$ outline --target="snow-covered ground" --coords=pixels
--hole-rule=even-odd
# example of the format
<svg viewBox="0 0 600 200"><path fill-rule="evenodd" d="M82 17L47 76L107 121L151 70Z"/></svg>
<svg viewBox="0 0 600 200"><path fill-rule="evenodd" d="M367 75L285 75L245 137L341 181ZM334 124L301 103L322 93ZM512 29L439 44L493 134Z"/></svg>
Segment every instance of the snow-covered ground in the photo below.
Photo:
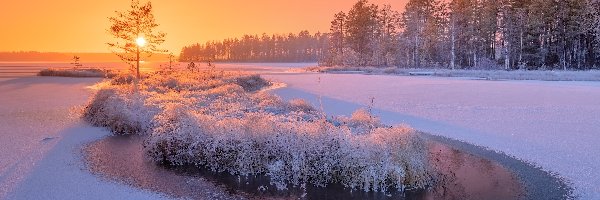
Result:
<svg viewBox="0 0 600 200"><path fill-rule="evenodd" d="M382 120L387 123L406 123L419 130L460 140L506 153L557 173L574 184L576 195L583 199L600 199L600 161L597 157L600 151L600 82L557 82L535 81L495 81L467 80L459 78L413 77L397 76L346 74L270 74L267 78L287 83L292 92L281 91L289 99L301 94L292 90L302 91L348 102L361 104L367 106L374 97L374 108L397 113L393 118L382 116ZM329 111L336 112L347 108L340 107Z"/></svg>
<svg viewBox="0 0 600 200"><path fill-rule="evenodd" d="M382 116L383 123L404 122L417 129L431 133L457 139L506 153L525 160L557 173L573 183L577 194L582 199L600 199L600 162L600 136L600 82L495 81L467 80L463 78L448 78L345 74L280 73L304 64L287 65L282 68L274 65L251 64L242 67L264 73L267 78L287 83L290 90L281 90L287 97L297 97L306 92L347 102L368 105L374 97L374 107L380 110L398 113L398 115ZM83 105L91 92L85 88L99 79L82 79L43 77L29 78L0 79L0 199L67 199L111 197L131 199L146 199L163 198L156 194L101 180L85 171L78 150L82 144L107 136L107 131L82 124L70 108L75 105ZM338 104L333 111L350 112L355 109ZM235 64L216 64L228 68L235 68ZM325 107L326 112L333 109Z"/></svg>
<svg viewBox="0 0 600 200"><path fill-rule="evenodd" d="M120 184L104 181L86 171L79 151L83 144L105 137L110 133L104 129L92 127L80 122L78 111L72 107L84 105L90 94L90 89L85 88L101 80L93 78L77 78L36 77L28 78L0 79L0 199L107 199L111 198L124 199L155 199L163 197L154 193L136 189Z"/></svg>

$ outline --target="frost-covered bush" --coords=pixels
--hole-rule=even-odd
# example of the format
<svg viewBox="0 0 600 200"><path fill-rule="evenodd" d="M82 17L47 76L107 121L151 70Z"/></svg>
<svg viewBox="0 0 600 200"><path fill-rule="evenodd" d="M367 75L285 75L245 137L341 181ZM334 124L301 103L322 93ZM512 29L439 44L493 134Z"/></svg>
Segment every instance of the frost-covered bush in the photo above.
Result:
<svg viewBox="0 0 600 200"><path fill-rule="evenodd" d="M247 76L241 77L237 79L237 84L244 88L244 90L249 91L255 91L265 87L269 85L269 82L268 82L261 78L260 77L259 75L250 75L252 76Z"/></svg>
<svg viewBox="0 0 600 200"><path fill-rule="evenodd" d="M296 186L305 183L323 186L333 183L340 183L347 187L365 190L383 191L391 189L403 190L406 186L422 188L430 184L431 179L427 165L427 150L424 143L412 129L405 127L387 128L379 127L359 135L353 134L347 126L336 126L323 120L314 122L298 120L290 121L284 120L273 114L259 112L249 114L243 118L227 118L220 120L212 116L193 111L189 112L179 109L173 109L168 112L164 112L155 119L159 122L145 145L148 155L154 160L170 164L193 164L207 167L215 171L241 175L269 175L272 184L281 189L287 188L289 184Z"/></svg>
<svg viewBox="0 0 600 200"><path fill-rule="evenodd" d="M370 133L373 129L378 128L385 127L380 121L378 117L371 115L366 109L362 108L356 111L352 114L350 118L342 117L338 117L336 120L338 124L342 124L346 126L350 129L353 134L359 134Z"/></svg>
<svg viewBox="0 0 600 200"><path fill-rule="evenodd" d="M97 92L93 100L89 103L84 111L83 117L93 125L107 127L116 134L122 134L143 133L148 130L152 122L153 116L157 114L159 110L154 106L144 104L144 99L148 97L142 94L131 91L132 88L104 88Z"/></svg>
<svg viewBox="0 0 600 200"><path fill-rule="evenodd" d="M154 161L174 165L191 164L208 168L214 171L246 176L266 175L279 190L308 183L318 186L326 186L333 183L340 184L350 188L370 191L403 190L408 187L423 188L430 184L432 179L427 162L427 151L425 143L414 130L405 126L385 127L378 119L362 108L349 117L327 118L303 99L295 99L287 102L260 89L270 84L259 76L237 73L216 73L207 71L198 73L175 72L167 75L159 74L150 76L137 84L105 84L86 108L85 117L91 123L109 128L118 134L142 133L148 136L144 144L146 155Z"/></svg>
<svg viewBox="0 0 600 200"><path fill-rule="evenodd" d="M136 77L135 76L131 74L121 73L122 74L118 74L113 77L112 76L111 84L117 85L130 84L134 81Z"/></svg>
<svg viewBox="0 0 600 200"><path fill-rule="evenodd" d="M44 69L39 72L38 71L38 76L50 76L71 77L105 77L109 78L115 76L115 73L109 70L98 69L92 68L81 69L73 68L64 69L58 68L47 68L49 69Z"/></svg>
<svg viewBox="0 0 600 200"><path fill-rule="evenodd" d="M288 109L299 112L306 113L315 112L316 110L312 105L305 100L303 99L293 99L288 102Z"/></svg>

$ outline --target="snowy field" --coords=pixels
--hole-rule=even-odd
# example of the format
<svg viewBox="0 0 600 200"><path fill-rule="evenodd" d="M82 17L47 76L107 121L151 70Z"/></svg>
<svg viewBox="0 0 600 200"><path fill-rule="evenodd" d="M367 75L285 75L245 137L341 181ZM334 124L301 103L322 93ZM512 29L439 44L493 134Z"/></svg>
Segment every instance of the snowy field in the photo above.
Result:
<svg viewBox="0 0 600 200"><path fill-rule="evenodd" d="M356 103L367 106L374 97L374 108L397 113L393 118L382 116L384 123L406 123L415 128L430 133L460 140L506 153L534 164L558 174L574 184L576 195L583 199L600 199L600 159L596 158L600 151L600 88L600 82L557 82L535 81L497 81L467 80L459 78L444 78L346 74L300 74L268 75L267 78L287 83L291 89L331 98L344 102ZM347 113L350 108L337 107L326 110L332 114ZM287 98L297 98L300 93L283 91L279 93Z"/></svg>

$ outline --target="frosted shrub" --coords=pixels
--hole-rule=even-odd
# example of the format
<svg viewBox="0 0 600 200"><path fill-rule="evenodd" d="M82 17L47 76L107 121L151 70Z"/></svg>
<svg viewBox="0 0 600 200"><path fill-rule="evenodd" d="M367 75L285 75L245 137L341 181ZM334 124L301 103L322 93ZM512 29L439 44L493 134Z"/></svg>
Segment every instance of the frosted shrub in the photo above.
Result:
<svg viewBox="0 0 600 200"><path fill-rule="evenodd" d="M44 69L39 72L38 71L38 76L49 76L72 77L101 77L99 78L107 77L111 77L115 76L115 73L109 70L107 70L92 68L79 69L77 68L67 68L63 69L59 68L47 68L49 69Z"/></svg>
<svg viewBox="0 0 600 200"><path fill-rule="evenodd" d="M191 164L208 168L214 171L246 176L266 175L270 178L271 184L280 189L308 184L325 187L330 184L341 184L349 188L370 191L404 190L408 187L423 188L431 184L432 178L428 167L426 143L409 127L385 127L379 120L364 109L357 110L351 117L339 117L326 120L321 113L304 100L296 99L287 102L273 95L260 90L270 83L256 75L220 72L182 73L175 72L168 75L155 75L141 81L139 86L127 84L107 84L96 95L87 107L85 118L96 125L108 127L117 134L141 133L149 135L144 144L147 157L154 161L172 165L182 165Z"/></svg>
<svg viewBox="0 0 600 200"><path fill-rule="evenodd" d="M241 77L237 79L237 84L244 88L247 91L252 92L250 91L255 91L265 87L269 85L269 82L268 82L261 78L260 77L259 75L250 75L252 76L247 76Z"/></svg>
<svg viewBox="0 0 600 200"><path fill-rule="evenodd" d="M138 93L134 93L129 90L119 90L115 88L107 88L99 91L96 94L92 102L90 102L84 111L83 117L93 125L107 127L115 133L120 134L143 133L151 126L153 116L159 111L154 106L144 105L144 100L146 97Z"/></svg>
<svg viewBox="0 0 600 200"><path fill-rule="evenodd" d="M344 117L339 117L333 120L335 124L341 124L349 128L353 134L361 134L370 133L373 129L382 127L384 126L380 121L379 117L374 116L365 109L362 108L357 110L352 114L350 118Z"/></svg>
<svg viewBox="0 0 600 200"><path fill-rule="evenodd" d="M306 100L302 99L293 99L289 101L288 106L289 109L294 111L306 113L315 112L316 110L313 106L309 104Z"/></svg>
<svg viewBox="0 0 600 200"><path fill-rule="evenodd" d="M134 82L135 76L134 76L130 74L126 74L122 73L113 77L111 81L111 84L116 85L130 84Z"/></svg>

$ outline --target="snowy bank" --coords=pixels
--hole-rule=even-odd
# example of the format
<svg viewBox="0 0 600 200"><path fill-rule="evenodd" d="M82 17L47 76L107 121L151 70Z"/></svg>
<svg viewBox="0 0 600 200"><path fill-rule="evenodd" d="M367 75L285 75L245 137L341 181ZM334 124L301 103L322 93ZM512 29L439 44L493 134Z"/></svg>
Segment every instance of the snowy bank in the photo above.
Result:
<svg viewBox="0 0 600 200"><path fill-rule="evenodd" d="M218 71L205 71L197 73L174 72L151 75L136 85L114 81L101 84L101 89L85 109L84 119L96 125L107 127L117 134L146 134L145 148L147 156L157 162L175 165L192 164L208 168L214 171L246 176L267 175L278 189L287 189L288 185L304 187L306 183L324 187L332 183L339 183L349 188L376 191L401 190L426 187L432 184L433 176L427 164L427 148L423 139L412 129L405 126L391 127L383 125L368 110L358 110L350 117L334 117L326 119L324 114L302 100L283 101L278 97L260 90L268 86L269 82L257 75Z"/></svg>
<svg viewBox="0 0 600 200"><path fill-rule="evenodd" d="M440 78L409 76L398 76L306 73L293 75L269 75L264 77L286 83L289 87L276 93L285 99L283 91L291 98L301 98L308 99L312 102L319 102L317 96L322 96L323 107L328 114L349 114L348 110L342 113L333 111L346 109L350 105L337 102L327 103L327 98L354 103L358 106L373 105L375 114L381 117L382 122L390 124L405 123L418 130L458 140L507 154L541 167L546 171L560 175L575 189L574 194L582 199L600 199L600 171L594 169L600 168L600 159L596 159L590 152L600 152L598 133L600 129L600 82L534 81L483 81L452 78ZM297 95L299 90L312 95ZM378 109L396 114L377 112ZM371 97L376 100L371 104Z"/></svg>
<svg viewBox="0 0 600 200"><path fill-rule="evenodd" d="M310 67L305 70L316 72L331 73L355 73L359 72L367 74L388 75L419 76L455 77L464 77L488 80L531 80L554 81L600 81L600 71L596 70L582 71L567 71L557 70L553 71L531 70L515 70L511 71L501 70L470 70L430 69L421 69L401 68L391 67L387 68L367 67Z"/></svg>
<svg viewBox="0 0 600 200"><path fill-rule="evenodd" d="M100 128L91 127L79 119L79 111L93 93L85 87L95 84L102 79L96 78L31 77L0 80L0 199L160 199L165 199L162 195L133 188L123 184L107 182L86 171L79 150L83 144L106 137L109 132Z"/></svg>

